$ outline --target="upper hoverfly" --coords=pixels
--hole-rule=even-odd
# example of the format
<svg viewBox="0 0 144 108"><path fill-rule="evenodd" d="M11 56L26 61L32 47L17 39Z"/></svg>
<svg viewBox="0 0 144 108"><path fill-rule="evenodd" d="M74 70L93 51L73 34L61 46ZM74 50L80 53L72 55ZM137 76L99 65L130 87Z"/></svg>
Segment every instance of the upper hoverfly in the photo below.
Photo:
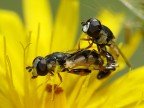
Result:
<svg viewBox="0 0 144 108"><path fill-rule="evenodd" d="M90 18L85 22L80 23L82 24L82 31L88 35L89 36L88 39L84 39L82 40L90 41L91 41L91 42L87 48L86 49L90 48L93 44L94 42L97 46L98 50L102 56L103 54L104 58L105 56L107 60L107 68L112 68L112 67L114 68L118 66L118 65L115 60L113 56L107 51L106 46L108 46L112 49L114 50L116 56L118 56L120 52L121 55L124 59L127 65L131 68L131 64L129 63L124 55L118 47L113 40L115 38L112 32L109 28L104 25L103 26L99 20L94 18Z"/></svg>
<svg viewBox="0 0 144 108"><path fill-rule="evenodd" d="M83 49L85 50L79 50L75 52L71 53L55 52L46 56L47 57L42 57L40 56L36 57L33 61L32 66L29 66L25 68L30 72L32 71L32 78L36 78L38 76L44 76L48 74L53 75L55 74L55 69L57 65L59 68L58 76L62 83L62 78L59 73L60 72L66 72L81 75L88 75L93 70L99 70L99 73L97 75L97 79L102 79L109 75L111 72L115 70L115 68L111 68L107 69L105 65L104 67L104 62L100 54L98 54L96 50L89 50Z"/></svg>

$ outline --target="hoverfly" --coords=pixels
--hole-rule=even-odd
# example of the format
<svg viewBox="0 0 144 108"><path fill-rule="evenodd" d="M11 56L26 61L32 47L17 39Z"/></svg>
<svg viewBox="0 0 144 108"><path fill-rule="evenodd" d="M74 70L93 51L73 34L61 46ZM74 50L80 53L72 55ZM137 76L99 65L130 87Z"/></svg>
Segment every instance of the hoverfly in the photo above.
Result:
<svg viewBox="0 0 144 108"><path fill-rule="evenodd" d="M46 56L47 57L42 57L40 56L36 57L33 61L32 66L29 66L25 68L30 72L32 71L32 78L35 78L39 76L44 76L48 74L53 75L55 74L55 69L57 65L59 68L58 76L62 83L62 78L59 73L60 72L66 72L80 75L82 76L90 74L92 70L99 70L99 72L97 76L97 79L102 79L108 76L111 72L115 70L115 67L107 68L106 66L102 66L104 65L104 60L102 59L100 54L95 50L88 50L84 49L71 53L55 52Z"/></svg>
<svg viewBox="0 0 144 108"><path fill-rule="evenodd" d="M56 74L54 73L56 66L59 66L59 68L60 66L59 71L63 71L61 70L65 69L64 64L67 58L71 56L71 54L60 52L55 52L51 54L50 54L45 57L41 57L41 56L36 57L33 61L32 66L27 66L26 68L30 73L32 70L32 76L33 74L32 78L37 78L39 76L44 76L48 74L52 75ZM60 79L62 83L62 79L59 73L58 74L59 79L60 77Z"/></svg>
<svg viewBox="0 0 144 108"><path fill-rule="evenodd" d="M86 46L86 49L90 48L90 46L91 48L94 42L97 46L98 50L102 56L106 57L107 61L107 68L117 67L118 65L115 60L113 56L107 51L106 46L107 46L114 50L115 55L118 56L119 56L119 52L123 58L128 66L130 68L131 68L131 64L128 61L124 55L118 47L113 40L115 38L112 32L109 28L104 25L103 26L99 20L94 18L90 18L85 22L80 23L82 24L82 31L88 35L88 39L83 39L81 40L91 41L91 42L87 48Z"/></svg>
<svg viewBox="0 0 144 108"><path fill-rule="evenodd" d="M95 50L93 50L95 49L91 50L82 49L78 51L74 53L75 54L71 56L73 57L69 57L66 61L65 66L66 69L73 69L67 73L72 73L82 75L86 75L90 73L91 73L92 70L99 70L99 73L97 75L97 79L102 79L108 76L111 72L115 70L115 67L107 68L108 63L105 67L104 64L104 60L102 59L100 54ZM82 71L83 70L85 71Z"/></svg>

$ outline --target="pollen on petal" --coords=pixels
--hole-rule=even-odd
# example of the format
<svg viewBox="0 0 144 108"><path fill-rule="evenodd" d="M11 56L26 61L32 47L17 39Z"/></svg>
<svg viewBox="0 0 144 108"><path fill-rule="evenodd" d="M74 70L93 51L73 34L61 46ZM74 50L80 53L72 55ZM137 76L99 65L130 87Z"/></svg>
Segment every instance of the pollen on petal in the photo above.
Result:
<svg viewBox="0 0 144 108"><path fill-rule="evenodd" d="M63 89L61 89L63 88L58 86L60 85L53 84L55 85L47 84L45 91L46 91L45 104L44 103L45 108L47 107L52 108L67 108L66 99L66 97Z"/></svg>
<svg viewBox="0 0 144 108"><path fill-rule="evenodd" d="M52 93L52 86L54 86L54 92L55 94L59 94L59 93L63 92L63 91L62 87L58 87L60 86L55 84L53 85L47 84L46 87L46 91L50 93Z"/></svg>

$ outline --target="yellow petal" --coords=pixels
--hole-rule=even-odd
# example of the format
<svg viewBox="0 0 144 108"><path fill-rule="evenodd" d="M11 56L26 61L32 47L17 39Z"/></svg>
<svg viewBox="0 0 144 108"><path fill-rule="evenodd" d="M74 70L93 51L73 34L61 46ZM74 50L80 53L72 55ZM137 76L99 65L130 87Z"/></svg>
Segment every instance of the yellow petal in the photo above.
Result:
<svg viewBox="0 0 144 108"><path fill-rule="evenodd" d="M1 42L0 47L2 52L0 54L1 64L2 68L2 72L5 72L6 75L6 64L8 70L13 72L12 77L12 79L15 84L15 86L18 86L19 91L22 92L22 87L21 87L23 75L24 65L23 55L24 53L22 47L20 43L25 44L26 44L26 36L23 28L22 23L19 17L16 13L9 11L2 11L1 9L0 14L0 30L1 35L0 40ZM22 68L19 68L20 67Z"/></svg>
<svg viewBox="0 0 144 108"><path fill-rule="evenodd" d="M30 55L28 55L30 59L31 58L29 62L33 60L36 55L42 55L44 56L48 54L49 52L50 47L51 43L51 39L52 25L51 11L49 2L46 1L48 0L36 0L38 1L32 0L23 0L23 6L25 22L27 31L27 33L31 31L30 41L31 45L28 47L30 48L29 51Z"/></svg>
<svg viewBox="0 0 144 108"><path fill-rule="evenodd" d="M23 26L22 22L20 18L15 12L11 11L0 10L0 34L1 34L6 37L12 40L15 38L15 39L17 43L20 42L24 44L26 44L26 37Z"/></svg>
<svg viewBox="0 0 144 108"><path fill-rule="evenodd" d="M109 78L109 77L102 80L98 80L96 77L96 76L98 73L98 71L95 71L90 74L90 79L84 79L87 81L88 80L89 83L87 84L84 83L86 82L81 83L81 87L82 86L80 90L79 91L78 95L76 99L76 101L78 101L77 105L78 107L79 108L84 107L88 105L90 105L89 102L89 100L90 102L92 98L95 98L94 94L95 95L97 91L98 89L99 91L99 89L103 83L105 83ZM99 100L94 100L97 101Z"/></svg>
<svg viewBox="0 0 144 108"><path fill-rule="evenodd" d="M77 32L78 23L79 13L79 1L77 0L63 0L61 1L60 2L60 6L57 13L55 24L53 32L52 45L51 49L52 53L54 51L61 51L72 49L75 43L76 36Z"/></svg>
<svg viewBox="0 0 144 108"><path fill-rule="evenodd" d="M101 107L99 106L105 107L107 106L109 108L113 106L114 107L126 107L128 106L130 108L134 106L137 106L141 104L143 97L144 87L143 83L144 83L143 79L144 75L143 73L144 67L140 67L140 68L134 70L129 74L122 77L117 80L109 85L106 86L101 89L95 91L95 93L92 98L94 98L88 102L91 102L88 104L96 107Z"/></svg>

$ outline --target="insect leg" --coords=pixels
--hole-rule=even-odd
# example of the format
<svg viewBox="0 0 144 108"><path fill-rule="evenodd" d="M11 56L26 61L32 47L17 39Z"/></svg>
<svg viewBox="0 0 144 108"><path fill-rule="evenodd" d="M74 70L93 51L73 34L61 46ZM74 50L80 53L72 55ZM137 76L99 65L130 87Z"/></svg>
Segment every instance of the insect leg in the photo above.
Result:
<svg viewBox="0 0 144 108"><path fill-rule="evenodd" d="M91 48L94 42L94 40L88 37L87 39L83 38L82 38L79 40L88 41L89 45L90 46L88 46L84 49L87 49ZM91 44L90 42L91 40Z"/></svg>
<svg viewBox="0 0 144 108"><path fill-rule="evenodd" d="M103 45L98 45L98 49L101 54L105 57L106 57L107 62L106 69L116 69L114 68L118 66L118 65L115 60L113 56L108 52L107 51L105 46Z"/></svg>
<svg viewBox="0 0 144 108"><path fill-rule="evenodd" d="M61 77L60 73L58 73L58 76L60 80L60 83L57 85L56 86L54 90L55 91L56 91L62 82L63 80L62 79L62 75Z"/></svg>
<svg viewBox="0 0 144 108"><path fill-rule="evenodd" d="M62 81L63 83L62 77L59 72L58 75L58 76L62 84Z"/></svg>

